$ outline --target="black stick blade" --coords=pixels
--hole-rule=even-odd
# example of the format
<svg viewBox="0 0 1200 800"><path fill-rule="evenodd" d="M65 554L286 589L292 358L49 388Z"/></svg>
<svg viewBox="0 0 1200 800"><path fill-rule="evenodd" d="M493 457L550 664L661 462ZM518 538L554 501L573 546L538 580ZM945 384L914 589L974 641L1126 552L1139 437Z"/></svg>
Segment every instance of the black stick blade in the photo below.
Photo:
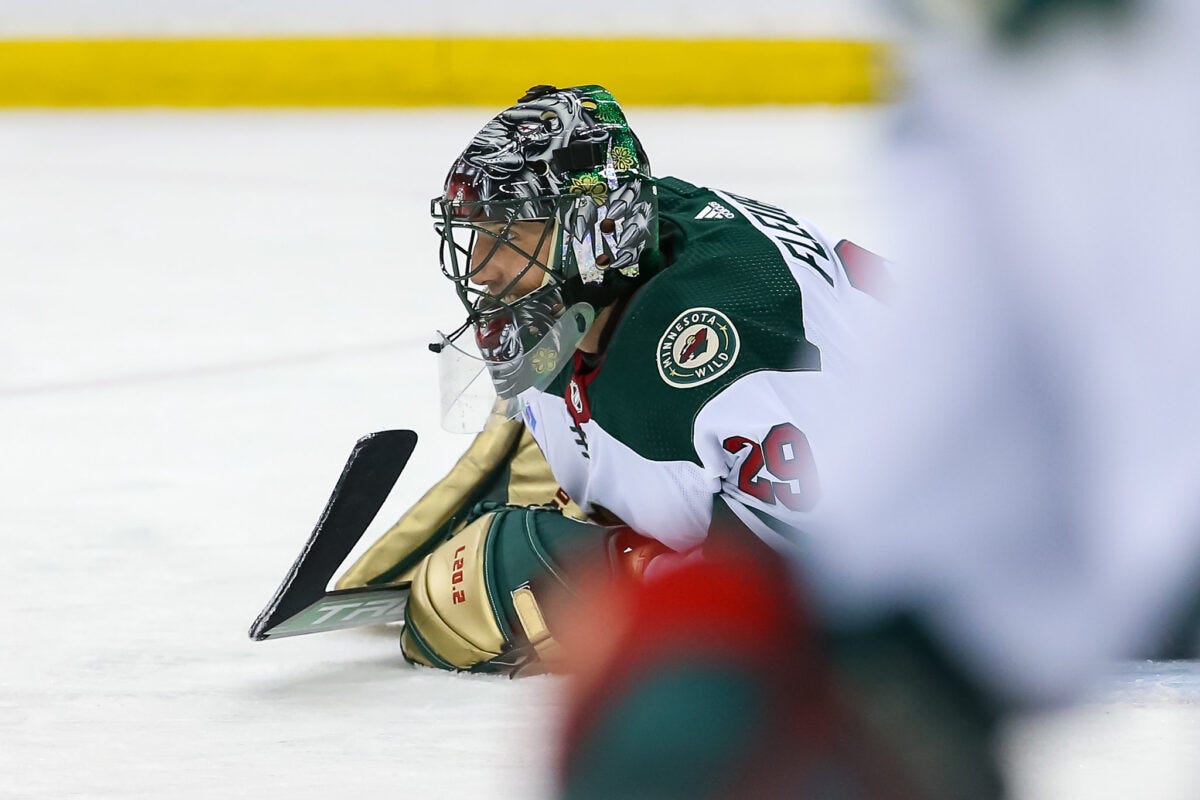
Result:
<svg viewBox="0 0 1200 800"><path fill-rule="evenodd" d="M271 639L371 625L402 621L409 592L408 586L385 586L381 587L361 587L327 592L292 617L282 620L262 631L260 639Z"/></svg>
<svg viewBox="0 0 1200 800"><path fill-rule="evenodd" d="M368 434L356 443L318 522L275 594L251 627L249 633L251 640L267 639L272 628L308 607L324 594L329 580L357 543L382 506L416 446L417 433L407 430L393 430Z"/></svg>

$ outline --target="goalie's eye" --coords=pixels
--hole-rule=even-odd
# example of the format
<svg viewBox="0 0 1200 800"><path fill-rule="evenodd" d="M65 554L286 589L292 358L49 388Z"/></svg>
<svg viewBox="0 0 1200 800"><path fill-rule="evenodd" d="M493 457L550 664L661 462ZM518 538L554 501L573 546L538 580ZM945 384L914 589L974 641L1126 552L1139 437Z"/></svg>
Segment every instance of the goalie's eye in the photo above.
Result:
<svg viewBox="0 0 1200 800"><path fill-rule="evenodd" d="M510 242L517 238L518 232L514 226L507 226L500 223L495 225L486 225L480 226L487 238L504 242Z"/></svg>

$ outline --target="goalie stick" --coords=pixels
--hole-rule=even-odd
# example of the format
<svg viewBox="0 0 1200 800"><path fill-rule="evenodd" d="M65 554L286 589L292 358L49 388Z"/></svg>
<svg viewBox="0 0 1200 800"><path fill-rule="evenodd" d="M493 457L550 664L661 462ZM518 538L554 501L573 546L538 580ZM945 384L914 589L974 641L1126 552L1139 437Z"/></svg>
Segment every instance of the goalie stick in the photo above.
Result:
<svg viewBox="0 0 1200 800"><path fill-rule="evenodd" d="M383 504L416 446L417 433L407 430L391 430L369 434L358 440L313 531L270 601L251 626L248 636L255 641L380 623L402 619L408 587L364 587L326 592L329 580L357 543Z"/></svg>

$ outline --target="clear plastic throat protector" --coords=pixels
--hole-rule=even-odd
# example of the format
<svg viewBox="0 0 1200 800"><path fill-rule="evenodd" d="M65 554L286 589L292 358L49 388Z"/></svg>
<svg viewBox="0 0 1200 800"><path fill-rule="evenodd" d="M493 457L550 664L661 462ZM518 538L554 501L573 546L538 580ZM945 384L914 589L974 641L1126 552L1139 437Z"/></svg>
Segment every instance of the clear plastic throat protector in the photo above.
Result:
<svg viewBox="0 0 1200 800"><path fill-rule="evenodd" d="M467 329L473 336L454 337L439 332L438 368L443 427L450 432L480 432L491 423L518 417L522 410L519 395L530 390L545 391L570 359L595 320L596 310L585 302L566 307L557 286L544 286L517 304L479 302L476 307L474 321Z"/></svg>

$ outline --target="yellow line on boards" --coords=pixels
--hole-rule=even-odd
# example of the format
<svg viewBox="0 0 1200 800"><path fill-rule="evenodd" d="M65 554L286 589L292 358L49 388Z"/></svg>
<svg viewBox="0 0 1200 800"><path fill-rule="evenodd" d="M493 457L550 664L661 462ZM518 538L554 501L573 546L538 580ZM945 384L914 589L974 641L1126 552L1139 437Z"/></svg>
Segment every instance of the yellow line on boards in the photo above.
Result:
<svg viewBox="0 0 1200 800"><path fill-rule="evenodd" d="M622 103L664 105L727 105L874 102L886 94L886 48L878 42L833 40L484 38L323 38L185 39L0 40L0 106L13 107L387 107L465 105L502 106L512 103L528 86L541 83L560 85L603 83Z"/></svg>

